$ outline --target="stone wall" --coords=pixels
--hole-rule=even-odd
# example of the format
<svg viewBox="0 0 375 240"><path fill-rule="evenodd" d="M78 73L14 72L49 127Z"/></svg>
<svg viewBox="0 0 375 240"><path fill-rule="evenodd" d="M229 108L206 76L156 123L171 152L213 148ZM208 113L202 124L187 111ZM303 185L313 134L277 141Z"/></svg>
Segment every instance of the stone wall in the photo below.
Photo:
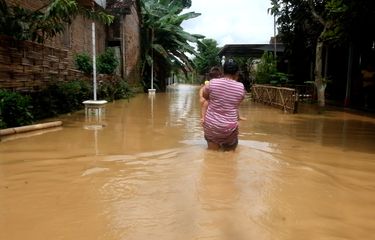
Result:
<svg viewBox="0 0 375 240"><path fill-rule="evenodd" d="M68 51L47 46L27 41L16 41L10 37L0 36L0 87L3 88L18 91L37 91L46 86L52 81L68 81L83 76L82 73L71 68L69 64Z"/></svg>

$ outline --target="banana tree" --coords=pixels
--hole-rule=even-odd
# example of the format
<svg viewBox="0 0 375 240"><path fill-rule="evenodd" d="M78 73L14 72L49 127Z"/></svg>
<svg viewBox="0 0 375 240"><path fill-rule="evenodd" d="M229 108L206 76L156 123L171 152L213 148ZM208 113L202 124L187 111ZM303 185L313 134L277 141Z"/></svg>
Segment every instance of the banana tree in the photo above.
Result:
<svg viewBox="0 0 375 240"><path fill-rule="evenodd" d="M154 65L155 74L158 80L163 80L168 77L173 66L177 65L180 69L186 73L193 69L193 63L188 54L193 55L197 54L194 48L190 43L195 43L205 36L185 32L181 26L183 21L197 17L201 14L193 12L182 13L183 9L191 4L191 1L164 0L141 0L142 26L141 25L142 42L142 50L143 58L141 72L145 85L148 85L149 79L150 68ZM158 86L164 89L164 82L160 81Z"/></svg>

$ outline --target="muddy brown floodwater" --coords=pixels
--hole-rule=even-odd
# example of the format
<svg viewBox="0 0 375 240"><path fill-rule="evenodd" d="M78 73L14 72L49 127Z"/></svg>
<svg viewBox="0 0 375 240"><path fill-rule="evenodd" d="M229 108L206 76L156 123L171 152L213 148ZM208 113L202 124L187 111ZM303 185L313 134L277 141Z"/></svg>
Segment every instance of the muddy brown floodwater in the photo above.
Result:
<svg viewBox="0 0 375 240"><path fill-rule="evenodd" d="M375 118L331 109L320 115L305 113L291 114L246 100L241 106L240 113L248 119L240 123L240 142L236 152L217 152L207 151L199 119L200 110L197 87L185 85L171 87L167 93L157 93L154 99L143 93L129 100L116 101L107 105L106 114L102 119L85 118L83 111L59 118L64 122L63 127L3 138L0 144L0 239L7 240L173 240L177 239L188 240L302 240L375 239Z"/></svg>

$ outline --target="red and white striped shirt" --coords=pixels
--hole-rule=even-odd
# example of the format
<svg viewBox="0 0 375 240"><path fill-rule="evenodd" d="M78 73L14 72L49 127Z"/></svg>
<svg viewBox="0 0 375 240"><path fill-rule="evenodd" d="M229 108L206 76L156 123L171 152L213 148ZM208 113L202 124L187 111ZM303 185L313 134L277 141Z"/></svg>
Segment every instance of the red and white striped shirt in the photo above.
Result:
<svg viewBox="0 0 375 240"><path fill-rule="evenodd" d="M205 92L209 97L209 102L207 111L205 116L204 125L205 136L210 139L225 139L225 136L230 135L238 126L238 109L239 105L244 98L245 92L244 85L240 82L231 79L225 78L219 78L210 80L209 85L205 87Z"/></svg>

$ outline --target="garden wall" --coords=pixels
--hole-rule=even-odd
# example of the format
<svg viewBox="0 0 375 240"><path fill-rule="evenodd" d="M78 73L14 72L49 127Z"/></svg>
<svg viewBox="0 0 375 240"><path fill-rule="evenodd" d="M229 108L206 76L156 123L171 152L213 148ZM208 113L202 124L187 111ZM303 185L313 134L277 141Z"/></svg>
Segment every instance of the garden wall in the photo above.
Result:
<svg viewBox="0 0 375 240"><path fill-rule="evenodd" d="M68 56L68 51L47 46L27 41L18 41L6 36L0 36L0 88L18 91L37 91L43 88L53 81L67 81L78 78L83 76L81 72L71 68Z"/></svg>
<svg viewBox="0 0 375 240"><path fill-rule="evenodd" d="M64 32L51 39L47 39L44 45L30 42L19 42L4 36L0 36L0 88L3 88L18 91L38 91L53 81L68 81L72 79L85 77L78 71L74 70L74 57L76 54L85 53L92 55L92 21L88 19L78 15L70 25L67 25ZM138 0L130 5L129 14L124 17L120 38L123 39L120 53L122 57L121 61L122 67L121 73L123 78L127 80L131 85L136 85L140 83L140 41ZM106 25L96 22L96 54L98 55L104 52L107 45ZM10 5L18 5L34 11L49 2L45 0L4 0ZM87 0L78 0L78 2L91 2ZM103 76L98 76L98 81L102 80ZM89 80L92 76L86 76Z"/></svg>

